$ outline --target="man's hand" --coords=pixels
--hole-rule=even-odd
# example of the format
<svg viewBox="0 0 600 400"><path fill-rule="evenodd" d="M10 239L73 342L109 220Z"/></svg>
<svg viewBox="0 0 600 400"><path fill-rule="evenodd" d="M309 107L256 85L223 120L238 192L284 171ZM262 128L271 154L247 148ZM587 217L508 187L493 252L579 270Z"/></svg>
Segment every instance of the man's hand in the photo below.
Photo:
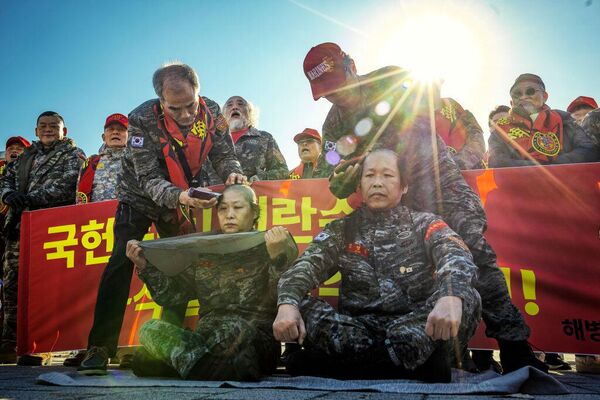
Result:
<svg viewBox="0 0 600 400"><path fill-rule="evenodd" d="M329 189L337 198L346 198L356 191L360 179L361 169L362 171L361 159L352 159L354 160L344 161L338 165L330 179Z"/></svg>
<svg viewBox="0 0 600 400"><path fill-rule="evenodd" d="M427 319L425 330L426 334L434 340L448 340L449 338L457 336L462 317L462 302L461 298L453 296L447 296L439 298Z"/></svg>
<svg viewBox="0 0 600 400"><path fill-rule="evenodd" d="M285 251L287 245L288 235L288 231L285 227L277 226L265 232L265 239L267 251L271 259L271 260L275 260L279 255Z"/></svg>
<svg viewBox="0 0 600 400"><path fill-rule="evenodd" d="M143 249L139 245L140 242L136 240L131 240L127 242L126 251L126 255L136 266L139 271L145 269L147 262L143 255Z"/></svg>
<svg viewBox="0 0 600 400"><path fill-rule="evenodd" d="M298 342L301 346L306 335L305 324L297 307L289 304L283 304L279 306L277 315L273 325L273 334L276 340L283 342Z"/></svg>
<svg viewBox="0 0 600 400"><path fill-rule="evenodd" d="M228 177L225 183L226 187L227 186L234 184L243 184L247 185L248 183L247 177L244 175L236 173L231 173Z"/></svg>
<svg viewBox="0 0 600 400"><path fill-rule="evenodd" d="M3 202L13 208L17 208L20 209L24 208L28 204L29 200L28 196L22 193L15 191L13 191L6 195Z"/></svg>
<svg viewBox="0 0 600 400"><path fill-rule="evenodd" d="M190 207L197 208L211 208L217 204L217 197L209 200L205 200L194 198L190 196L187 190L185 190L180 193L179 198L179 203Z"/></svg>

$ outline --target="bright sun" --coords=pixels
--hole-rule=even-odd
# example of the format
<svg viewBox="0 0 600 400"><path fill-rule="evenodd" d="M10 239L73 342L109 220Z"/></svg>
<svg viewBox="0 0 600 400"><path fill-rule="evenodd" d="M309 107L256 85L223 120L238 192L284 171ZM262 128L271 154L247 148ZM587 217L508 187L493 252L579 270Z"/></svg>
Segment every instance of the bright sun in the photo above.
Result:
<svg viewBox="0 0 600 400"><path fill-rule="evenodd" d="M388 14L386 19L388 23L378 24L370 50L370 59L377 65L396 65L412 70L416 79L427 81L442 78L445 89L459 89L459 92L472 94L477 88L478 82L485 78L485 64L488 57L487 36L489 31L473 11L457 8L424 6L424 1L403 7L397 11Z"/></svg>

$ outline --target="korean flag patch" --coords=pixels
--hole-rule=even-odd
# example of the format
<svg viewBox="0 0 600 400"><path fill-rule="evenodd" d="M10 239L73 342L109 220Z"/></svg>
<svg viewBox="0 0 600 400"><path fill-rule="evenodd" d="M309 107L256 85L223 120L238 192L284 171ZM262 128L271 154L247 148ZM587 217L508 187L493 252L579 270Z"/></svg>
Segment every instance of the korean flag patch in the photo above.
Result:
<svg viewBox="0 0 600 400"><path fill-rule="evenodd" d="M330 235L324 232L320 232L317 236L314 237L313 241L316 242L321 242L329 238L330 236Z"/></svg>
<svg viewBox="0 0 600 400"><path fill-rule="evenodd" d="M134 136L132 136L131 139L131 147L136 148L142 148L144 143L144 137Z"/></svg>

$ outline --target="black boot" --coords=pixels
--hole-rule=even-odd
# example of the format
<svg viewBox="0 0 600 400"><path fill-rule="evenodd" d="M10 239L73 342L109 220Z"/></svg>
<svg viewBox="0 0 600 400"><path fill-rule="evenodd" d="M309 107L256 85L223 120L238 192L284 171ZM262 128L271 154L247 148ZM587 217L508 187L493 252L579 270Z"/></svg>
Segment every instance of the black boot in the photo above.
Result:
<svg viewBox="0 0 600 400"><path fill-rule="evenodd" d="M528 342L526 341L518 341L498 340L500 351L500 358L504 374L511 372L526 366L532 366L544 372L548 373L548 368L546 364L536 358Z"/></svg>
<svg viewBox="0 0 600 400"><path fill-rule="evenodd" d="M502 367L493 357L493 350L472 350L472 360L477 368L481 372L491 369L497 373L502 374Z"/></svg>
<svg viewBox="0 0 600 400"><path fill-rule="evenodd" d="M441 343L426 361L409 374L408 379L416 379L431 383L447 383L451 382L451 368L445 343Z"/></svg>

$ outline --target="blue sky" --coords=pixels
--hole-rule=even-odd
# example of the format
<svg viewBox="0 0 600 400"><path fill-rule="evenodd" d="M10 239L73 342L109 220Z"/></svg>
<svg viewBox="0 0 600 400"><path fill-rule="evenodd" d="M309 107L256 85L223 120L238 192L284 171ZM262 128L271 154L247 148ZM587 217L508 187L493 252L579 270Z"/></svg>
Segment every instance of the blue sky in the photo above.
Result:
<svg viewBox="0 0 600 400"><path fill-rule="evenodd" d="M508 102L508 90L517 75L524 72L537 73L543 78L550 96L548 105L563 110L573 98L583 94L600 99L600 0L486 0L357 1L349 0L268 0L214 2L195 0L161 1L156 0L104 1L81 0L45 1L20 0L0 2L0 84L4 92L0 99L0 136L2 144L11 135L21 135L33 140L36 116L44 110L56 110L64 116L70 135L88 155L98 151L104 118L112 112L127 113L144 101L155 97L151 83L152 72L164 62L177 59L194 67L200 76L201 94L222 103L232 95L240 95L254 102L261 110L259 127L274 135L291 168L299 162L292 136L307 127L320 129L330 105L324 100L314 102L302 70L303 59L310 47L325 41L335 41L355 59L359 74L390 64L405 66L419 56L407 50L410 44L421 40L423 33L395 35L408 22L426 25L427 15L444 16L463 25L465 37L451 32L436 32L437 26L425 27L429 33L434 32L433 45L428 54L437 54L436 65L456 72L446 78L443 95L455 98L466 108L472 110L487 134L486 115L494 105Z"/></svg>

